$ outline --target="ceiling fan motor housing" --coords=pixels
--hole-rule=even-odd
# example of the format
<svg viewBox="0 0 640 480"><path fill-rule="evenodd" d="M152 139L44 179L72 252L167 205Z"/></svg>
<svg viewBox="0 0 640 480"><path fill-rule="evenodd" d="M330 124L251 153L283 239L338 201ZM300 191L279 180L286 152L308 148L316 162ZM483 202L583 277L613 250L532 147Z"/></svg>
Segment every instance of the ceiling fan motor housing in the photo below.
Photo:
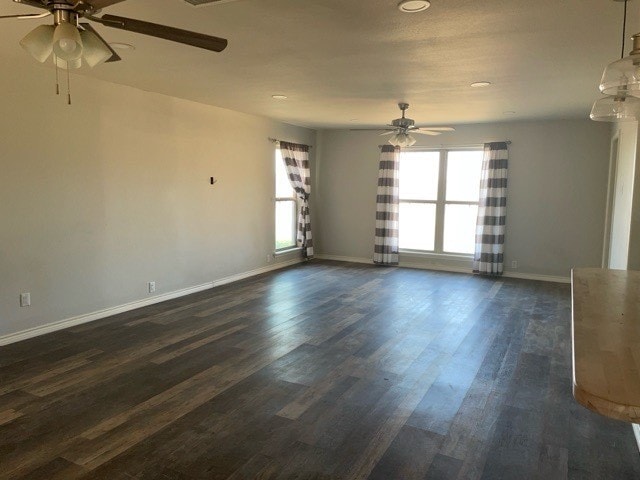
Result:
<svg viewBox="0 0 640 480"><path fill-rule="evenodd" d="M407 118L399 118L401 119L396 119L392 121L392 125L396 127L403 128L407 128L413 126L414 126L415 123L413 119Z"/></svg>
<svg viewBox="0 0 640 480"><path fill-rule="evenodd" d="M398 119L394 119L391 125L399 128L405 130L415 125L414 119L406 118L405 116L405 112L409 107L408 103L399 102L398 106L402 112L402 117Z"/></svg>

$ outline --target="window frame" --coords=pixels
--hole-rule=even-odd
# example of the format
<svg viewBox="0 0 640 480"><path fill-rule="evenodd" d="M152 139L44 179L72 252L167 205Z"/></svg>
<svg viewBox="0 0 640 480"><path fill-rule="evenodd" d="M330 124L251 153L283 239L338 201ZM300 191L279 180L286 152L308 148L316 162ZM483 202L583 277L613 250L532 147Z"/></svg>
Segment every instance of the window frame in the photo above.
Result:
<svg viewBox="0 0 640 480"><path fill-rule="evenodd" d="M293 187L291 188L292 196L288 197L280 197L276 196L277 182L278 178L277 173L277 161L283 162L282 156L279 148L277 146L274 153L274 210L273 214L274 224L274 235L273 242L274 252L277 254L295 250L300 248L297 244L297 224L298 214L300 207L300 200ZM279 202L293 202L294 213L291 227L293 243L283 247L278 248L276 243L277 241L277 206Z"/></svg>
<svg viewBox="0 0 640 480"><path fill-rule="evenodd" d="M482 145L472 146L459 147L453 146L445 148L427 148L423 147L415 148L407 148L406 150L412 152L439 152L438 185L437 200L410 199L400 199L399 203L424 204L430 204L435 205L436 211L435 215L434 244L434 250L428 250L404 248L399 248L400 253L421 254L439 256L472 258L474 253L452 252L444 251L444 234L445 212L447 205L472 205L479 206L479 200L475 202L446 200L447 173L448 159L449 152L464 151L474 151L483 152Z"/></svg>

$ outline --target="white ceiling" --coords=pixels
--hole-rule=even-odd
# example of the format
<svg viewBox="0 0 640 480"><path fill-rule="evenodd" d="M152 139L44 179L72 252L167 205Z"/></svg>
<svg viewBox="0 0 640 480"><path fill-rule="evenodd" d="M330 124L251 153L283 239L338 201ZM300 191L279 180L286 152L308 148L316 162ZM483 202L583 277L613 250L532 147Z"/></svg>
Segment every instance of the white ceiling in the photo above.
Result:
<svg viewBox="0 0 640 480"><path fill-rule="evenodd" d="M80 70L79 74L230 109L274 118L289 123L317 128L383 125L399 115L396 104L400 99L411 104L409 116L424 125L455 124L546 118L587 118L591 104L598 96L597 87L604 66L619 57L623 4L612 0L432 0L432 8L417 14L401 13L396 7L399 0L242 0L196 8L180 0L129 0L105 9L104 13L131 17L228 38L229 46L222 54L93 24L106 40L136 44L136 51L121 51L123 61ZM4 20L0 47L3 69L26 55L17 42L36 25L50 20ZM629 2L629 35L640 29L640 1ZM2 0L0 15L38 11ZM490 88L472 89L468 84L483 80L494 83ZM272 100L272 94L288 95L288 101Z"/></svg>

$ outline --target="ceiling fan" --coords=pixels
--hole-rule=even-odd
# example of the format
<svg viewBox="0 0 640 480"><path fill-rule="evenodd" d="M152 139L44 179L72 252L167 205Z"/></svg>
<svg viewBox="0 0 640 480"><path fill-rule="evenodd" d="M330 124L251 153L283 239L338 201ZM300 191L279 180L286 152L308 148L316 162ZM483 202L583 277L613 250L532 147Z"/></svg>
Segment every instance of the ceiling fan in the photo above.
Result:
<svg viewBox="0 0 640 480"><path fill-rule="evenodd" d="M134 19L107 14L96 16L102 9L125 0L12 0L16 3L47 10L41 13L0 16L1 18L35 19L53 15L53 25L41 25L25 36L20 43L32 56L42 63L53 54L54 63L59 67L68 69L81 67L83 58L90 68L104 62L113 62L121 59L117 54L89 23L79 23L82 18L110 27L164 39L217 52L224 50L228 44L226 39Z"/></svg>
<svg viewBox="0 0 640 480"><path fill-rule="evenodd" d="M401 102L398 105L402 113L401 118L395 119L390 124L385 127L377 128L351 129L354 130L369 130L384 131L380 136L389 135L393 135L388 142L395 146L406 147L416 144L416 140L410 134L414 133L434 136L439 135L445 132L452 132L456 129L452 127L423 127L415 125L415 120L405 117L405 113L410 104Z"/></svg>

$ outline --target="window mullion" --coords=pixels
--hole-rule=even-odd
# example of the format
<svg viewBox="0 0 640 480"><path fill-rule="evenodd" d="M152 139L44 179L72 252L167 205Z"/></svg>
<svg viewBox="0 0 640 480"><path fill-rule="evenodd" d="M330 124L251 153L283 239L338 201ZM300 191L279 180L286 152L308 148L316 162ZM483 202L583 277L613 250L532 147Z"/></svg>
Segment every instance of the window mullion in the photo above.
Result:
<svg viewBox="0 0 640 480"><path fill-rule="evenodd" d="M415 204L413 203L422 204L437 204L437 201L432 200L412 199L402 199L398 202L403 203L408 203Z"/></svg>
<svg viewBox="0 0 640 480"><path fill-rule="evenodd" d="M435 253L443 253L443 247L444 217L446 191L447 153L446 150L441 150L440 153L438 190L438 196L436 205L435 248Z"/></svg>
<svg viewBox="0 0 640 480"><path fill-rule="evenodd" d="M445 203L445 205L478 205L479 203L480 202L466 201L457 201L447 200L443 203Z"/></svg>

